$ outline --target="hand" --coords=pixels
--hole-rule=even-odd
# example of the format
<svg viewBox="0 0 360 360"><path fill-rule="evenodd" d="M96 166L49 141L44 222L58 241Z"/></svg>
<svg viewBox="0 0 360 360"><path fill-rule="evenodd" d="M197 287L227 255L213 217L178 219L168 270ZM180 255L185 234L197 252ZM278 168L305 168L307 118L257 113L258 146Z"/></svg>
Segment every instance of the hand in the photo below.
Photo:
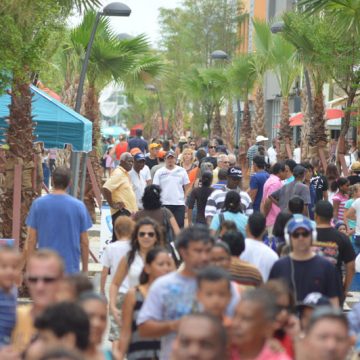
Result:
<svg viewBox="0 0 360 360"><path fill-rule="evenodd" d="M116 202L118 203L113 203L111 206L112 208L122 210L124 207L125 209L125 204L122 202Z"/></svg>
<svg viewBox="0 0 360 360"><path fill-rule="evenodd" d="M11 346L5 346L0 349L0 359L5 360L20 360L21 358L19 353Z"/></svg>

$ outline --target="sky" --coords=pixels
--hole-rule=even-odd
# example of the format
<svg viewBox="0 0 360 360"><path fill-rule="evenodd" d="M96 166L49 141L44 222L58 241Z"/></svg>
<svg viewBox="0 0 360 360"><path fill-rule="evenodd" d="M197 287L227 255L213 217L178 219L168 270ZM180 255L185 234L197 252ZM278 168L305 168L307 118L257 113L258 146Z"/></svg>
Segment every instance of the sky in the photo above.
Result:
<svg viewBox="0 0 360 360"><path fill-rule="evenodd" d="M125 33L134 36L144 33L147 35L154 47L156 47L160 36L159 34L160 28L158 23L159 7L168 8L175 8L181 4L181 0L122 0L119 2L122 2L130 7L132 11L129 17L111 17L111 26L116 33ZM71 18L70 22L71 26L78 24L81 19L77 16ZM118 2L115 0L102 0L103 7L104 6L112 2Z"/></svg>

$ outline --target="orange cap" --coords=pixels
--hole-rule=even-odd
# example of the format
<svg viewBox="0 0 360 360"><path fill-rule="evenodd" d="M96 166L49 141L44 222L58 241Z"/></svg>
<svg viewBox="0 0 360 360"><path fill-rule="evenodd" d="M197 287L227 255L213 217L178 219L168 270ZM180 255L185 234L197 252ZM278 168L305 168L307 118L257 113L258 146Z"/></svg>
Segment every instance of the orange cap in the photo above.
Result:
<svg viewBox="0 0 360 360"><path fill-rule="evenodd" d="M137 154L143 152L139 149L141 148L139 148L135 147L137 148L133 148L130 150L130 154L133 156Z"/></svg>

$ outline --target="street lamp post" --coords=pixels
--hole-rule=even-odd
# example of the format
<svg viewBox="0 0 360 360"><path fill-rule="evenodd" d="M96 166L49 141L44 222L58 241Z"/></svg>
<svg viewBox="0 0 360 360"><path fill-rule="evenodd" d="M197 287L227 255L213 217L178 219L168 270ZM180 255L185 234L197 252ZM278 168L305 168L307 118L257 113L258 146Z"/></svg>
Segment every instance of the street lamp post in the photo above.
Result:
<svg viewBox="0 0 360 360"><path fill-rule="evenodd" d="M93 26L88 45L87 46L78 86L75 107L75 111L80 113L83 93L84 84L92 46L94 41L96 32L101 16L113 16L126 17L130 16L131 10L126 4L115 2L111 3L104 7L102 12L97 12L94 25ZM73 176L73 183L71 187L70 194L75 196L77 192L79 177L80 153L76 152L72 152L71 163L71 168ZM84 194L86 174L86 164L88 155L86 152L84 156L83 166L83 170L81 182L80 195L80 199L83 200Z"/></svg>
<svg viewBox="0 0 360 360"><path fill-rule="evenodd" d="M240 99L236 98L237 113L236 122L235 141L235 147L239 146L240 129L241 115L241 106ZM216 50L211 53L211 59L218 60L230 61L230 57L229 56L225 51L221 50Z"/></svg>
<svg viewBox="0 0 360 360"><path fill-rule="evenodd" d="M163 108L159 93L159 92L156 86L152 84L147 84L145 87L146 90L156 93L158 98L160 114L162 123L163 135L163 136L166 141L167 137L167 132L165 128L165 122Z"/></svg>

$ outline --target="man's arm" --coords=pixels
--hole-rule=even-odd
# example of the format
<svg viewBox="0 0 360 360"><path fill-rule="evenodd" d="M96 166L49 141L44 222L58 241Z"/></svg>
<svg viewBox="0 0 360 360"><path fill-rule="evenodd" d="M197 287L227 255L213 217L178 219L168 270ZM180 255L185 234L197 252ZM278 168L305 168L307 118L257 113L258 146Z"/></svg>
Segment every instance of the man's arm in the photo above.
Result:
<svg viewBox="0 0 360 360"><path fill-rule="evenodd" d="M27 232L27 236L25 244L25 250L22 257L21 269L23 269L25 266L29 258L36 249L37 239L37 230L29 226L28 225Z"/></svg>
<svg viewBox="0 0 360 360"><path fill-rule="evenodd" d="M89 241L87 231L80 233L80 245L81 251L82 271L84 272L88 272L89 251Z"/></svg>
<svg viewBox="0 0 360 360"><path fill-rule="evenodd" d="M263 203L262 210L263 215L266 217L269 213L271 209L272 203L272 201L269 196Z"/></svg>
<svg viewBox="0 0 360 360"><path fill-rule="evenodd" d="M353 277L355 274L355 261L351 261L345 264L345 275L343 287L344 291L344 295L346 296L348 290L351 284Z"/></svg>
<svg viewBox="0 0 360 360"><path fill-rule="evenodd" d="M252 201L253 203L257 194L258 190L257 188L253 189L250 188L248 192L249 195Z"/></svg>
<svg viewBox="0 0 360 360"><path fill-rule="evenodd" d="M138 326L140 336L147 338L156 338L164 336L170 333L175 332L177 331L180 320L179 319L177 320L163 321L149 320L143 323Z"/></svg>
<svg viewBox="0 0 360 360"><path fill-rule="evenodd" d="M124 208L124 203L122 202L114 203L112 199L112 194L110 190L104 187L102 189L102 193L106 201L108 202L109 206L115 209L120 209Z"/></svg>

